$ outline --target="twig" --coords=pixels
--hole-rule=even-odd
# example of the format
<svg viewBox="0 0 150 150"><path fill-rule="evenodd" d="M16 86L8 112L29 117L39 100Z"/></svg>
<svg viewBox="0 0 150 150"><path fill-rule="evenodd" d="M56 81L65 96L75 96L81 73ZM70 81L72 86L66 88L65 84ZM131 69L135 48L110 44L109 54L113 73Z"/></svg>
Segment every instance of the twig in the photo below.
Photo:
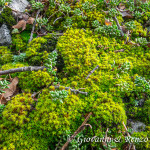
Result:
<svg viewBox="0 0 150 150"><path fill-rule="evenodd" d="M127 37L124 44L125 44L129 41L127 40L130 32L128 29L127 33Z"/></svg>
<svg viewBox="0 0 150 150"><path fill-rule="evenodd" d="M40 10L38 10L37 13L36 18L32 27L32 29L29 41L27 42L30 43L31 42L33 38L33 34L35 29L36 21L40 12Z"/></svg>
<svg viewBox="0 0 150 150"><path fill-rule="evenodd" d="M63 146L61 149L61 150L65 150L70 142L75 138L75 136L83 130L84 130L84 128L86 125L86 123L92 114L92 112L90 112L84 121L81 125L74 133L69 139Z"/></svg>
<svg viewBox="0 0 150 150"><path fill-rule="evenodd" d="M71 87L64 87L65 90L69 90L74 93L76 94L80 93L81 94L88 95L88 92L84 92L74 89L69 88ZM59 89L60 87L60 85L54 86L56 88L54 89Z"/></svg>
<svg viewBox="0 0 150 150"><path fill-rule="evenodd" d="M86 78L87 80L91 74L97 69L99 68L99 65L98 65L91 71L90 72Z"/></svg>
<svg viewBox="0 0 150 150"><path fill-rule="evenodd" d="M55 12L50 16L49 16L48 20L54 15L58 12L60 11L57 11Z"/></svg>
<svg viewBox="0 0 150 150"><path fill-rule="evenodd" d="M0 71L0 75L5 75L6 74L19 72L30 71L35 71L42 70L46 68L45 66L31 66L27 67L24 67L11 69L2 71Z"/></svg>
<svg viewBox="0 0 150 150"><path fill-rule="evenodd" d="M124 34L118 20L116 16L113 17L113 18L117 25L119 30L120 30L121 36L124 37Z"/></svg>
<svg viewBox="0 0 150 150"><path fill-rule="evenodd" d="M116 50L113 52L117 53L120 52L124 52L125 49L121 49L120 50Z"/></svg>
<svg viewBox="0 0 150 150"><path fill-rule="evenodd" d="M125 126L124 122L122 122L125 130L126 130L127 136L131 137L129 136L132 136L128 133L126 125ZM129 148L129 150L131 149L132 146L133 148L133 150L137 150L135 148L135 146L132 142Z"/></svg>
<svg viewBox="0 0 150 150"><path fill-rule="evenodd" d="M64 17L59 17L55 19L53 23L53 25L54 25L56 21Z"/></svg>

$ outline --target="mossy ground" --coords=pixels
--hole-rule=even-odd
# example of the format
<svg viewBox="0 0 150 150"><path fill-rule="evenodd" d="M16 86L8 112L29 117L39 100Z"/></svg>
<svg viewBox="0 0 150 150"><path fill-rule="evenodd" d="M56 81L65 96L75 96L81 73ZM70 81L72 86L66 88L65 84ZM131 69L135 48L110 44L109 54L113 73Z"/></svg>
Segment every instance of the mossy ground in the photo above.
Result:
<svg viewBox="0 0 150 150"><path fill-rule="evenodd" d="M49 149L54 150L61 140L59 147L67 141L67 136L72 135L81 124L89 113L93 112L88 122L93 128L86 127L78 136L81 134L81 137L104 137L109 127L108 137L122 137L122 143L110 143L106 148L101 142L97 143L93 143L87 142L80 145L76 141L70 142L68 150L80 150L93 148L97 150L103 149L113 148L113 144L116 149L122 150L125 145L124 139L126 135L123 123L127 124L127 119L131 119L141 121L146 124L146 128L144 132L133 133L132 137L149 138L150 114L150 47L146 44L135 44L136 38L145 38L150 43L150 36L145 25L149 17L150 10L144 5L140 6L146 8L145 16L137 19L136 17L131 18L123 18L120 14L116 17L121 25L133 20L134 28L130 30L130 37L128 37L132 42L125 42L126 38L120 36L120 30L118 34L111 34L111 31L116 32L119 30L111 30L105 23L105 19L112 18L104 11L108 11L106 5L102 2L89 0L76 2L68 1L59 1L58 4L69 4L72 11L68 13L59 11L58 5L49 5L49 8L42 12L47 17L52 16L47 23L53 26L53 33L48 33L47 35L38 37L35 33L32 41L28 44L32 25L27 25L27 29L20 33L12 35L12 45L6 47L0 46L0 62L1 70L5 70L27 66L43 66L50 60L52 68L51 72L45 69L42 71L22 72L11 74L11 77L19 77L19 82L18 87L20 92L9 101L0 115L0 149L7 150L23 150L21 149L40 150ZM5 22L9 26L15 25L15 20L12 15L10 9L5 9L0 19L0 25ZM137 150L149 150L149 141L141 143L134 143ZM69 87L88 93L88 95L74 93L69 90L67 94L59 92L64 90L64 87ZM53 50L56 50L58 55L56 65L52 66L52 62L54 58L48 59ZM105 32L101 32L94 23L95 19L99 22L100 26L110 30ZM87 78L89 74L98 64L99 67ZM63 31L63 35L56 36L55 32ZM6 14L9 14L10 20L4 18ZM68 18L73 20L71 24L66 21ZM2 78L8 78L7 74L2 76ZM115 26L116 22L112 20L111 23ZM83 13L75 15L79 10ZM143 101L143 106L140 105L141 98ZM36 26L37 34L40 29ZM64 17L55 21L57 17ZM127 2L125 7L130 8ZM54 87L61 85L59 89ZM31 95L37 93L35 97Z"/></svg>

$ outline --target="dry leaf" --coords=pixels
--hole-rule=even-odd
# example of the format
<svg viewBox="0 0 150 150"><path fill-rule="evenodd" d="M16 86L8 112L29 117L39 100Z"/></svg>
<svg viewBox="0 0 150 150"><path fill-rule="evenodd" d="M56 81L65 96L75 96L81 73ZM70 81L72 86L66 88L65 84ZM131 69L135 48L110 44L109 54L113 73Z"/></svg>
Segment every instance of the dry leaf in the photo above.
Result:
<svg viewBox="0 0 150 150"><path fill-rule="evenodd" d="M26 22L29 18L29 16L25 14L23 14L22 16L22 20L23 18Z"/></svg>
<svg viewBox="0 0 150 150"><path fill-rule="evenodd" d="M0 104L6 104L7 102L6 97L5 99L4 94L3 92L0 96Z"/></svg>
<svg viewBox="0 0 150 150"><path fill-rule="evenodd" d="M121 26L123 32L126 33L128 30L127 31L126 26L122 25L124 26Z"/></svg>
<svg viewBox="0 0 150 150"><path fill-rule="evenodd" d="M112 22L111 22L107 20L105 20L105 25L110 26L112 26Z"/></svg>
<svg viewBox="0 0 150 150"><path fill-rule="evenodd" d="M2 78L0 78L0 81L4 79Z"/></svg>
<svg viewBox="0 0 150 150"><path fill-rule="evenodd" d="M146 3L148 1L146 0L140 0L143 2L141 3Z"/></svg>
<svg viewBox="0 0 150 150"><path fill-rule="evenodd" d="M22 28L22 32L25 28L26 30L26 21L25 20L21 20L15 25L11 27L14 28L18 29Z"/></svg>
<svg viewBox="0 0 150 150"><path fill-rule="evenodd" d="M148 43L147 46L150 47L150 43Z"/></svg>
<svg viewBox="0 0 150 150"><path fill-rule="evenodd" d="M122 3L120 3L118 7L118 8L122 10L125 9L125 5Z"/></svg>
<svg viewBox="0 0 150 150"><path fill-rule="evenodd" d="M134 17L130 14L126 12L120 12L122 15L122 17L128 18L132 18Z"/></svg>
<svg viewBox="0 0 150 150"><path fill-rule="evenodd" d="M3 91L7 92L3 94L5 95L4 96L6 99L13 96L16 91L16 87L19 81L18 77L15 77L12 81L8 86L9 88L4 89Z"/></svg>
<svg viewBox="0 0 150 150"><path fill-rule="evenodd" d="M29 19L27 21L28 24L33 24L35 19L33 17L29 17Z"/></svg>

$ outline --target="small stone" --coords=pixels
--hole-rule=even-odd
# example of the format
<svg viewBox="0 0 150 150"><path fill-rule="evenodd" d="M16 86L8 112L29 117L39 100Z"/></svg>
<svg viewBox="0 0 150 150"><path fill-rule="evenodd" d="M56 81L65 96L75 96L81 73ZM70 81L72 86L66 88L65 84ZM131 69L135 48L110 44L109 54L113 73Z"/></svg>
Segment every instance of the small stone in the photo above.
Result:
<svg viewBox="0 0 150 150"><path fill-rule="evenodd" d="M0 29L0 45L4 46L5 45L6 46L11 44L12 42L10 32L6 25L4 24L3 24Z"/></svg>
<svg viewBox="0 0 150 150"><path fill-rule="evenodd" d="M143 122L137 121L135 121L131 119L129 119L128 121L129 127L130 125L132 130L131 134L135 132L139 132L144 131L146 126Z"/></svg>
<svg viewBox="0 0 150 150"><path fill-rule="evenodd" d="M10 4L9 3L9 7L20 12L24 12L26 7L30 4L29 3L27 0L12 0Z"/></svg>

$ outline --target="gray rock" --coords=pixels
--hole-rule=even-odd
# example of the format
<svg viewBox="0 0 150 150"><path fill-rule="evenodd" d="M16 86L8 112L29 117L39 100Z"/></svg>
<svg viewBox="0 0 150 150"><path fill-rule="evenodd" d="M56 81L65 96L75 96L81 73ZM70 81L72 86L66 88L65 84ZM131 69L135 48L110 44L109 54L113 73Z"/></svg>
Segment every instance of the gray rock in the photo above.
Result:
<svg viewBox="0 0 150 150"><path fill-rule="evenodd" d="M27 6L28 4L29 6L29 2L26 0L12 0L12 1L9 5L9 7L20 12L24 12L24 11Z"/></svg>
<svg viewBox="0 0 150 150"><path fill-rule="evenodd" d="M10 32L6 25L4 24L3 24L0 29L0 45L10 45L12 42Z"/></svg>
<svg viewBox="0 0 150 150"><path fill-rule="evenodd" d="M144 104L145 100L144 99L140 99L139 101L138 99L138 106L142 107Z"/></svg>
<svg viewBox="0 0 150 150"><path fill-rule="evenodd" d="M134 132L139 132L144 131L146 126L143 122L137 121L136 121L129 119L128 121L129 123L129 127L130 125L132 130L131 134Z"/></svg>

